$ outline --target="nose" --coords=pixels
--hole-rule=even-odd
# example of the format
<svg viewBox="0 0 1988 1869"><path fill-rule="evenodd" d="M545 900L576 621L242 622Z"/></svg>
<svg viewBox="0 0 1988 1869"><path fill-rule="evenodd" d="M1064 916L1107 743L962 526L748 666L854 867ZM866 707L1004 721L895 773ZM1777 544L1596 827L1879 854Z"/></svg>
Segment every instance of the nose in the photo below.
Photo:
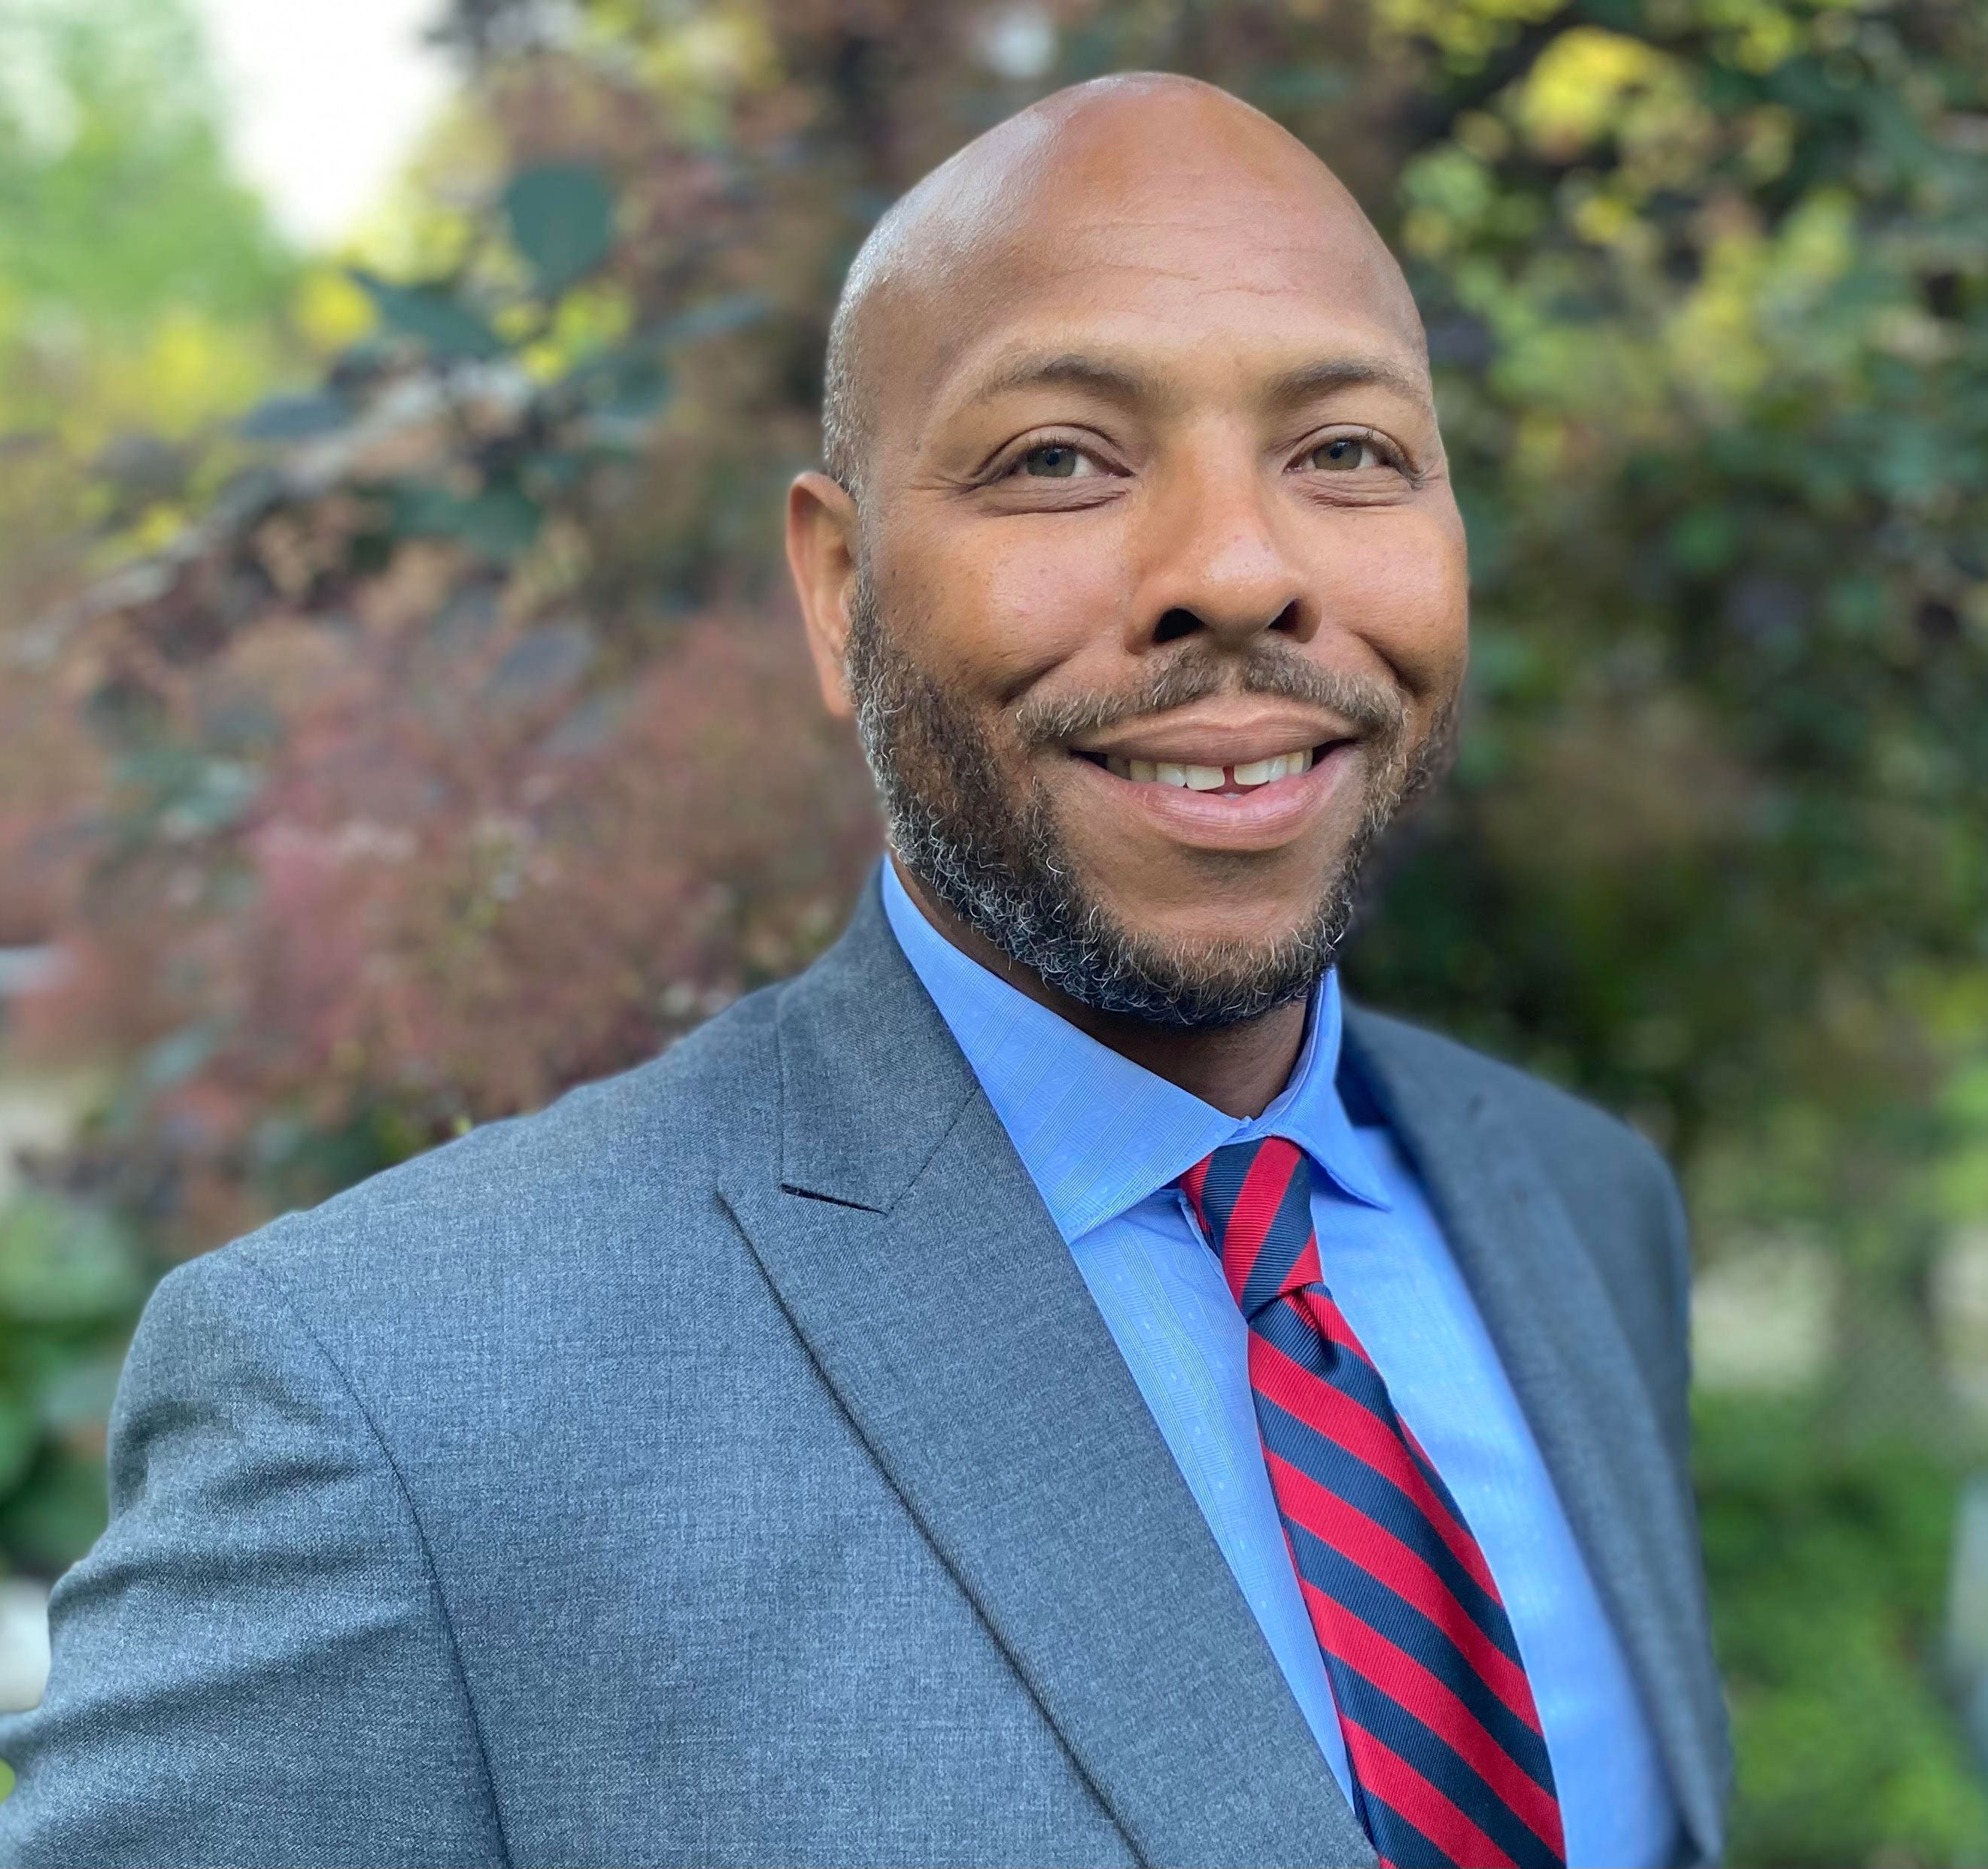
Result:
<svg viewBox="0 0 1988 1869"><path fill-rule="evenodd" d="M1263 466L1241 447L1199 448L1192 460L1167 475L1150 508L1141 552L1144 573L1129 620L1131 651L1202 632L1225 647L1246 651L1258 636L1273 630L1308 641L1319 627L1317 602L1283 535L1284 522Z"/></svg>

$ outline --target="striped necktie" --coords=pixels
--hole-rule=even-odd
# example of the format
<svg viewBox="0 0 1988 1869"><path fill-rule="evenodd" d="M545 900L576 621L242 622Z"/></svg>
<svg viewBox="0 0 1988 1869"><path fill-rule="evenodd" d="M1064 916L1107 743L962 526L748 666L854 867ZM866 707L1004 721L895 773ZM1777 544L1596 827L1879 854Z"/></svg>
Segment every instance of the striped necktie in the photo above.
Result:
<svg viewBox="0 0 1988 1869"><path fill-rule="evenodd" d="M1265 1458L1303 1594L1327 1666L1351 1767L1355 1807L1384 1864L1398 1869L1557 1867L1564 1862L1562 1824L1551 1766L1524 1667L1495 1582L1456 1502L1391 1403L1384 1384L1324 1283L1310 1210L1310 1165L1290 1141L1273 1137L1218 1148L1180 1181L1249 1327L1249 1370Z"/></svg>

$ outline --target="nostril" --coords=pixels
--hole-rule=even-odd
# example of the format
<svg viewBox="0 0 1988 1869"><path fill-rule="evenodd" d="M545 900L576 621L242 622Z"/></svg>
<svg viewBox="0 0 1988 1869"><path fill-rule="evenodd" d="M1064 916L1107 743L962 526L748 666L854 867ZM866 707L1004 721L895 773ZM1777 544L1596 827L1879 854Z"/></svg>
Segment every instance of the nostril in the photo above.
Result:
<svg viewBox="0 0 1988 1869"><path fill-rule="evenodd" d="M1165 644L1198 632L1204 627L1200 619L1185 608L1176 607L1166 612L1159 620L1153 633L1155 644Z"/></svg>
<svg viewBox="0 0 1988 1869"><path fill-rule="evenodd" d="M1294 600L1286 606L1270 625L1273 630L1293 634L1297 634L1301 627L1299 603Z"/></svg>

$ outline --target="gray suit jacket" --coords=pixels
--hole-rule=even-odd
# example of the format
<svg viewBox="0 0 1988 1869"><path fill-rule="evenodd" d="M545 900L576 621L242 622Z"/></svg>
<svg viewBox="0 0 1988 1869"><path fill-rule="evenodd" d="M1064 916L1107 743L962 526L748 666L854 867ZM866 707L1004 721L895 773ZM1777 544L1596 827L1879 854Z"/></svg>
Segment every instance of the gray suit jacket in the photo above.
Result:
<svg viewBox="0 0 1988 1869"><path fill-rule="evenodd" d="M1374 1858L1049 1216L949 1033L890 936L873 886L844 941L804 976L746 999L651 1064L458 1141L173 1272L150 1303L123 1375L112 1432L110 1528L54 1594L52 1675L43 1706L0 1729L19 1786L0 1811L0 1859L65 1864L1370 1864ZM1716 1852L1726 1759L1685 1469L1686 1259L1674 1185L1646 1144L1564 1094L1420 1031L1355 1012L1347 1058L1422 1171L1628 1647L1688 1825L1687 1859Z"/></svg>

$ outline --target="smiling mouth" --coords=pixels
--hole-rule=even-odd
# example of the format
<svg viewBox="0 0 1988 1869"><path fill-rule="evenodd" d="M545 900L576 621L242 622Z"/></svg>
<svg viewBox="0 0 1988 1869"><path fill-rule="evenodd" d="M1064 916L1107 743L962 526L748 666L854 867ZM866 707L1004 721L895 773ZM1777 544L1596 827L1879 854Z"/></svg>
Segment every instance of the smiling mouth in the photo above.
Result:
<svg viewBox="0 0 1988 1869"><path fill-rule="evenodd" d="M1285 780L1300 776L1342 742L1329 742L1320 745L1232 765L1216 766L1132 759L1080 751L1077 754L1123 781L1228 796L1244 796Z"/></svg>

